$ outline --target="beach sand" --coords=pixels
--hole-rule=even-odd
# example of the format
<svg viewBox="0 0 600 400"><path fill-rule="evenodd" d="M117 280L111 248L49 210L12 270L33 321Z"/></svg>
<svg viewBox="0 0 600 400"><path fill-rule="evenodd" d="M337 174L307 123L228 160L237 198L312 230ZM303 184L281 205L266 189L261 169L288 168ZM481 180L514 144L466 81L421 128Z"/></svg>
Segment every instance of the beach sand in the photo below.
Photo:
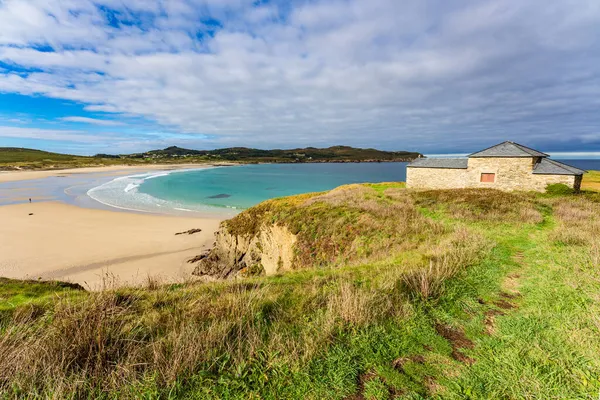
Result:
<svg viewBox="0 0 600 400"><path fill-rule="evenodd" d="M110 176L129 175L136 172L158 170L166 170L189 169L203 167L210 165L235 165L230 163L220 163L218 164L154 164L135 166L118 165L114 166L76 168L72 169L28 171L0 171L0 183L28 180L39 179L50 177L65 176L92 173L106 173L106 176Z"/></svg>
<svg viewBox="0 0 600 400"><path fill-rule="evenodd" d="M162 282L173 282L189 279L193 265L186 262L212 245L220 220L205 218L189 218L129 213L82 208L58 202L35 202L23 204L0 206L0 276L24 279L49 279L64 280L79 283L88 289L95 290L102 289L104 284L117 285L139 285L145 283L150 275ZM202 229L201 233L176 235L174 234L196 228ZM25 172L17 172L22 176Z"/></svg>

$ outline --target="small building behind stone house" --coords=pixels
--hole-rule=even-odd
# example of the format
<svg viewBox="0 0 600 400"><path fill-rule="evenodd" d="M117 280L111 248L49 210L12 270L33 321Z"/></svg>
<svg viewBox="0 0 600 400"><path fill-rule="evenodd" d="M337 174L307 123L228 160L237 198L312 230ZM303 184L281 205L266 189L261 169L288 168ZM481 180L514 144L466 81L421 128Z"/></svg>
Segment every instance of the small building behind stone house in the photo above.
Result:
<svg viewBox="0 0 600 400"><path fill-rule="evenodd" d="M519 144L507 141L472 154L465 158L421 158L417 159L407 166L407 187L423 189L480 188L491 188L509 191L515 190L534 191L544 191L549 184L564 184L578 191L580 187L583 175L586 171L552 160L546 154Z"/></svg>

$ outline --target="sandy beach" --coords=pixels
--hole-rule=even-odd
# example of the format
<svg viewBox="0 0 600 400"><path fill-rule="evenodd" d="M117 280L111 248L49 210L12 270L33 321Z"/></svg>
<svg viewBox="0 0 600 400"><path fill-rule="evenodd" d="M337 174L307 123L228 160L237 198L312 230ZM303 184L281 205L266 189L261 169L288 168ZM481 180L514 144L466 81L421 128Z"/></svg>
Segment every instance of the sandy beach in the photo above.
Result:
<svg viewBox="0 0 600 400"><path fill-rule="evenodd" d="M218 227L220 221L216 219L190 218L138 214L88 209L55 202L40 202L5 206L0 207L0 275L11 278L48 279L66 280L79 283L92 290L100 289L107 279L119 285L135 285L144 283L149 275L167 283L189 278L193 265L186 261L212 244L214 232ZM198 228L203 229L201 233L176 235L176 233Z"/></svg>
<svg viewBox="0 0 600 400"><path fill-rule="evenodd" d="M131 166L123 165L96 167L75 168L69 169L62 169L31 171L0 171L0 183L7 182L21 181L39 179L51 177L77 175L92 173L105 173L109 176L127 175L141 171L164 170L170 170L198 168L209 164L151 164L149 165ZM220 163L217 165L233 165L229 163Z"/></svg>
<svg viewBox="0 0 600 400"><path fill-rule="evenodd" d="M176 282L189 279L194 266L186 261L201 253L212 245L216 231L223 217L201 218L195 215L189 217L147 214L89 208L64 203L44 195L36 196L36 187L29 187L29 182L18 182L37 180L45 182L47 178L76 175L84 178L104 174L108 177L134 174L142 171L193 168L199 165L155 165L140 167L104 167L67 170L8 172L0 173L0 182L11 186L0 191L4 198L20 204L0 205L0 276L21 279L52 279L76 282L91 290L97 290L107 286L136 285L145 284L149 276L162 282ZM200 233L175 235L191 229L202 229ZM27 202L31 196L33 203Z"/></svg>

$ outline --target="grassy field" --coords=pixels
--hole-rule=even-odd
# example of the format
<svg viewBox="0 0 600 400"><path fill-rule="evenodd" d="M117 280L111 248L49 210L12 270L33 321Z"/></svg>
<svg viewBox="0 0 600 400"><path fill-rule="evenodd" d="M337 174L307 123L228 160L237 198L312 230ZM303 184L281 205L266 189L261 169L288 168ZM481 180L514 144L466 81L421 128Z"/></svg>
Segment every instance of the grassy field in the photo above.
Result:
<svg viewBox="0 0 600 400"><path fill-rule="evenodd" d="M587 171L589 172L585 174L583 178L582 185L582 189L585 190L600 191L600 171Z"/></svg>
<svg viewBox="0 0 600 400"><path fill-rule="evenodd" d="M54 153L31 149L17 148L0 148L0 171L5 170L32 170L55 169L73 168L97 166L135 164L141 161L133 161L129 162L118 159L76 156L72 155Z"/></svg>
<svg viewBox="0 0 600 400"><path fill-rule="evenodd" d="M41 398L384 399L595 398L600 390L600 221L600 194L592 193L577 195L512 194L485 190L412 192L397 184L348 186L329 193L291 197L252 209L234 223L237 230L252 232L255 219L290 225L300 234L299 267L297 271L269 277L251 277L234 281L160 286L151 281L147 289L121 289L92 293L53 283L3 281L0 288L0 393L9 398Z"/></svg>

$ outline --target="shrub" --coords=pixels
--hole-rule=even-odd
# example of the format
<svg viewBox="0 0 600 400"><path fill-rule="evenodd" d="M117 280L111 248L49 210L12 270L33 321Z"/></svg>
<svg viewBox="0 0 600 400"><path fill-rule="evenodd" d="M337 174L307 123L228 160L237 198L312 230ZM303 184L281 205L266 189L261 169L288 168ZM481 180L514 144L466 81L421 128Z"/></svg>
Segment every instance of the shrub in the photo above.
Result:
<svg viewBox="0 0 600 400"><path fill-rule="evenodd" d="M546 193L548 194L557 195L570 195L574 193L575 193L574 189L565 184L557 183L555 184L551 184L547 185L546 189Z"/></svg>

